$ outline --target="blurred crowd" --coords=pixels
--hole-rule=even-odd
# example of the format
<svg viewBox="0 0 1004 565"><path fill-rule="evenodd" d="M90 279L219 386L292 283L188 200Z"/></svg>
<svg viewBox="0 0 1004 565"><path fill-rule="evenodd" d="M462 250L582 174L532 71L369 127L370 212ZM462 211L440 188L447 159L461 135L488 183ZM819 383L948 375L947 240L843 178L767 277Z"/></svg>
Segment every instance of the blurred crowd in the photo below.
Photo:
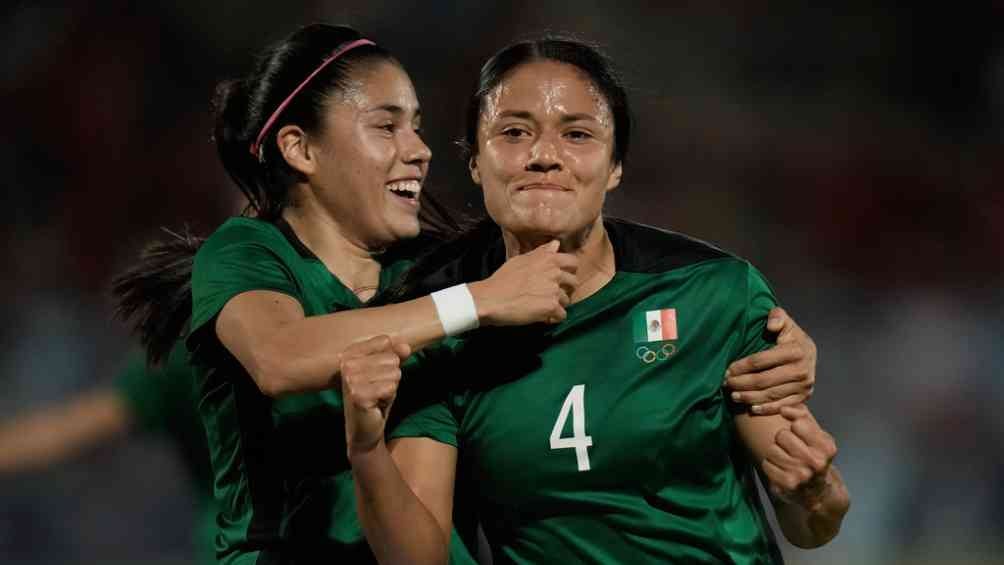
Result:
<svg viewBox="0 0 1004 565"><path fill-rule="evenodd" d="M0 337L0 419L106 382L122 365L133 341L113 317L108 283L163 226L207 233L234 208L236 189L226 178L210 141L210 102L216 81L242 73L255 49L305 23L323 21L354 24L400 57L424 102L423 130L435 156L427 188L468 213L480 211L479 197L452 142L461 134L462 112L481 60L512 39L547 31L571 32L604 45L625 72L638 124L623 183L609 200L607 212L708 239L751 260L770 278L781 301L818 342L820 361L813 409L840 442L838 463L852 492L853 505L838 540L812 553L784 547L789 563L999 563L1004 547L1004 423L993 410L1004 401L1004 290L1004 36L997 31L1004 7L991 1L922 9L853 3L836 12L806 5L727 2L651 6L598 2L396 2L216 3L9 2L2 17L0 164L9 178L0 198L11 215L0 227L4 252ZM186 563L190 554L191 495L166 444L133 441L42 473L0 478L0 562L38 565L54 563Z"/></svg>

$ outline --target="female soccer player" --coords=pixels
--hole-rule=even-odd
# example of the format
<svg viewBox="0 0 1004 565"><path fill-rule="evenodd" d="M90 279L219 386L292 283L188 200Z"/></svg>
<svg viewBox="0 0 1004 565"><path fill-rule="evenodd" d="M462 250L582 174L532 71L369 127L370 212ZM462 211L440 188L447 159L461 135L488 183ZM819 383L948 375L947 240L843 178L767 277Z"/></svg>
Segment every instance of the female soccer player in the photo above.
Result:
<svg viewBox="0 0 1004 565"><path fill-rule="evenodd" d="M413 350L471 327L561 322L571 293L578 286L576 257L557 251L558 242L547 242L476 281L398 304L363 308L367 300L387 287L410 265L409 251L396 244L418 235L418 205L431 154L419 136L420 110L409 77L390 54L349 28L315 25L301 29L265 52L249 77L224 85L220 92L216 140L222 163L250 201L252 216L229 219L200 246L191 275L191 319L188 337L213 464L216 498L221 508L217 551L222 563L317 561L318 555L349 562L372 560L357 522L344 434L339 377L343 352L355 341L384 333ZM812 355L800 354L767 362L773 371L795 368L764 388L811 383ZM148 340L154 347L179 326L177 316L161 315L156 304L143 315ZM794 344L812 344L788 318L781 316ZM141 298L147 285L138 283L133 288ZM174 260L160 260L170 270Z"/></svg>
<svg viewBox="0 0 1004 565"><path fill-rule="evenodd" d="M556 238L580 262L566 320L554 327L475 332L430 351L404 382L451 381L443 397L403 418L385 446L385 425L400 377L398 365L410 349L382 336L349 347L341 362L348 448L361 520L372 547L382 563L441 563L453 522L455 476L477 485L475 505L497 563L773 563L781 561L752 480L755 467L767 479L783 534L796 545L814 548L835 536L850 500L833 462L835 443L803 406L783 408L779 416L754 416L734 409L720 386L722 373L732 361L773 345L763 334L767 316L776 301L761 274L748 263L704 243L670 232L602 217L604 196L620 184L630 127L627 97L607 60L595 49L573 40L548 39L514 44L487 61L467 119L471 176L483 190L488 213L501 230L484 228L467 238L468 250L450 268L473 277Z"/></svg>

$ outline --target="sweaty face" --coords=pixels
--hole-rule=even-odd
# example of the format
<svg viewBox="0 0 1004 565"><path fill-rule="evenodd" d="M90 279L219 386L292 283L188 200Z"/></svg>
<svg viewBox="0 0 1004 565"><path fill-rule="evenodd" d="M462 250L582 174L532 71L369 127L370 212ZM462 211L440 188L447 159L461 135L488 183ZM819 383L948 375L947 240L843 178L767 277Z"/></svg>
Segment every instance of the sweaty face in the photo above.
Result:
<svg viewBox="0 0 1004 565"><path fill-rule="evenodd" d="M419 136L420 110L414 89L408 75L393 62L380 61L354 71L348 88L329 99L322 129L316 141L319 150L317 174L312 176L311 184L316 196L348 238L371 250L380 250L400 239L415 237L419 231L418 213L421 188L428 171L431 152Z"/></svg>
<svg viewBox="0 0 1004 565"><path fill-rule="evenodd" d="M471 163L472 179L483 187L487 213L504 229L519 237L575 237L588 230L599 221L606 193L620 182L621 166L613 162L614 122L608 103L586 74L574 66L549 60L525 63L513 70L483 101L478 130L478 153Z"/></svg>

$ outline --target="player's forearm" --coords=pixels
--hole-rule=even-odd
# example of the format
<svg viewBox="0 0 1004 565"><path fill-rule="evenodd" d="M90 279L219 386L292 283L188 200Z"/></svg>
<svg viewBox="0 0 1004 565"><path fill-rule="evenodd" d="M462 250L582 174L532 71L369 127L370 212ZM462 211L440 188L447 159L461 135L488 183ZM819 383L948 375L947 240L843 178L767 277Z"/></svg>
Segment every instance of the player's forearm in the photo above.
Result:
<svg viewBox="0 0 1004 565"><path fill-rule="evenodd" d="M431 297L424 297L399 304L338 312L326 315L306 317L283 326L252 350L253 362L246 367L263 392L271 396L328 389L339 386L338 373L341 353L352 343L378 335L387 335L399 343L406 343L415 351L444 337L444 331Z"/></svg>
<svg viewBox="0 0 1004 565"><path fill-rule="evenodd" d="M363 454L349 454L355 482L356 501L359 518L370 546L381 564L446 564L448 557L448 536L404 480L385 445L381 443L378 447Z"/></svg>
<svg viewBox="0 0 1004 565"><path fill-rule="evenodd" d="M785 536L793 545L803 548L812 548L824 545L836 536L839 531L843 518L849 508L850 503L849 494L839 472L835 466L831 466L825 480L825 485L817 496L810 497L802 503L791 501L774 500L774 505L779 524Z"/></svg>
<svg viewBox="0 0 1004 565"><path fill-rule="evenodd" d="M287 324L277 331L265 342L251 349L255 360L247 368L263 392L271 396L322 390L339 386L338 371L341 353L353 343L379 335L387 335L396 343L407 343L414 352L445 337L445 331L435 304L430 295L397 304L337 312L325 315L306 317ZM482 281L468 284L478 317L484 325L494 323L497 305L492 301L492 291Z"/></svg>
<svg viewBox="0 0 1004 565"><path fill-rule="evenodd" d="M123 435L130 427L130 418L127 410L115 392L103 390L88 394L63 404L46 408L20 416L0 426L0 473L27 472L44 468L49 465L61 462L116 436Z"/></svg>

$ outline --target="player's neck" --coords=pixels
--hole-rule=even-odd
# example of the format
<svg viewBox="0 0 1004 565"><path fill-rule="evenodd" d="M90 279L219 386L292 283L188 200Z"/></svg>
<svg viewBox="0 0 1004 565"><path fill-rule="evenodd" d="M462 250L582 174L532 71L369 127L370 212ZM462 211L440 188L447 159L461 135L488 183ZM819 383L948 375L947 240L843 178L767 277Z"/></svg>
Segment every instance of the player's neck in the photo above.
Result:
<svg viewBox="0 0 1004 565"><path fill-rule="evenodd" d="M615 272L615 259L612 245L604 226L602 216L590 225L576 233L564 234L557 237L560 241L559 252L575 255L579 260L579 269L576 275L580 283L571 296L571 302L576 303L592 295L612 280ZM508 258L528 252L556 238L552 235L528 234L517 234L503 229L503 238Z"/></svg>
<svg viewBox="0 0 1004 565"><path fill-rule="evenodd" d="M368 300L376 292L381 265L374 257L374 252L347 235L346 230L328 215L320 213L311 206L289 206L283 212L283 216L300 240L327 268L344 285L351 290L363 301Z"/></svg>

